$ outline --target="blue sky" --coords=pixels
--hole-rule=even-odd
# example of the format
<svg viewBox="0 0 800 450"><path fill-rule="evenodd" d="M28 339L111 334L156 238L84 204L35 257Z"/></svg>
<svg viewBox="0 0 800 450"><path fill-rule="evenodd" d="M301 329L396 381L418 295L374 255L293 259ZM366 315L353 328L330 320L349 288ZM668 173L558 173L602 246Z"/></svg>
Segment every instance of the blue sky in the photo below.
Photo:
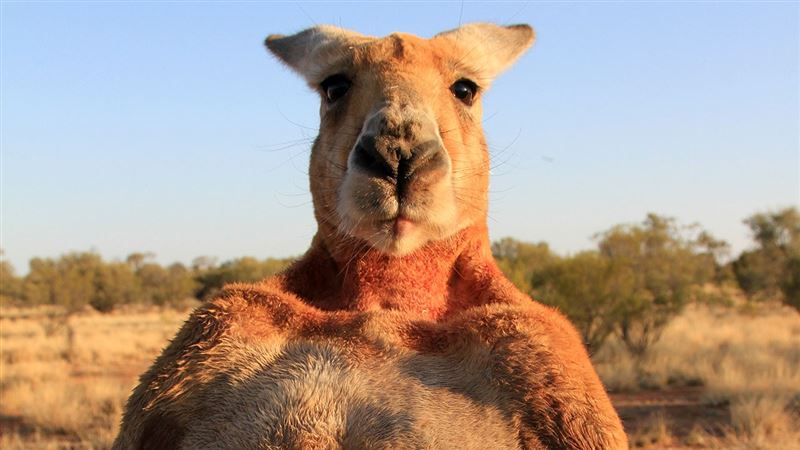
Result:
<svg viewBox="0 0 800 450"><path fill-rule="evenodd" d="M377 36L400 30L428 37L463 22L531 23L537 30L538 41L513 69L500 77L484 99L485 127L494 162L489 222L492 238L511 236L530 241L547 241L560 253L593 247L592 235L614 224L641 221L648 211L674 216L682 222L697 222L740 250L750 245L742 219L753 212L800 204L798 104L798 4L794 2L485 3L461 2L434 3L100 2L2 2L2 68L2 181L2 249L19 272L26 272L28 258L92 249L111 259L136 251L153 251L161 262L190 261L194 257L285 256L303 253L315 230L304 167L317 120L318 100L302 81L267 54L261 45L266 34L295 32L315 24L332 23Z"/></svg>

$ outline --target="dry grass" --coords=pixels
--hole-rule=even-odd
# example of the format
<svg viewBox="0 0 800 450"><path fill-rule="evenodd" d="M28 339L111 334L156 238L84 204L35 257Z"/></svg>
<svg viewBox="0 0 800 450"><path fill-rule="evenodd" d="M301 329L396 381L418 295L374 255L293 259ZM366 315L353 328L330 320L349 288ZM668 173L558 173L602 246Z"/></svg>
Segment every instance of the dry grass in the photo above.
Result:
<svg viewBox="0 0 800 450"><path fill-rule="evenodd" d="M693 307L672 322L665 331L662 339L643 360L636 363L618 342L611 342L595 356L597 368L607 385L614 390L658 389L667 391L676 386L703 385L702 402L727 407L729 419L722 434L697 424L679 434L671 418L659 412L643 416L642 425L631 432L631 442L637 446L652 448L694 448L787 449L798 448L800 429L800 316L793 310L777 307L737 309ZM0 314L0 426L0 449L108 448L116 432L123 405L140 372L144 370L178 328L189 312L165 311L132 311L103 315L87 311L65 320L58 309L5 309Z"/></svg>
<svg viewBox="0 0 800 450"><path fill-rule="evenodd" d="M673 437L671 433L669 420L662 412L656 412L647 417L644 422L644 426L632 433L629 437L631 446L636 447L650 447L654 446L667 447L673 444Z"/></svg>
<svg viewBox="0 0 800 450"><path fill-rule="evenodd" d="M55 448L108 448L114 438L124 403L138 376L158 353L186 317L187 312L165 311L133 312L108 315L86 312L67 318L58 309L38 308L34 310L4 309L0 315L0 349L2 365L0 369L0 413L2 420L0 447L4 449Z"/></svg>
<svg viewBox="0 0 800 450"><path fill-rule="evenodd" d="M800 426L798 404L800 400L800 313L789 308L774 305L752 306L735 308L693 306L669 324L661 339L641 361L634 360L618 342L611 342L595 355L596 366L606 385L612 390L651 389L668 389L672 387L698 385L703 386L703 401L708 404L727 405L731 418L723 438L695 429L687 439L705 447L718 448L800 448Z"/></svg>

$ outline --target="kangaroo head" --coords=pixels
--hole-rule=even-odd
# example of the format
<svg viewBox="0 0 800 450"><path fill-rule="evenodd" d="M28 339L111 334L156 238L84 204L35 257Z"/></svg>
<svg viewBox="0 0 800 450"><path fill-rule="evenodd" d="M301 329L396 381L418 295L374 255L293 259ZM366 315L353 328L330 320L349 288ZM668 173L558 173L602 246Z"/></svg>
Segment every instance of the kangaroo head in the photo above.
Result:
<svg viewBox="0 0 800 450"><path fill-rule="evenodd" d="M394 255L404 255L431 241L444 239L471 225L486 220L489 158L481 125L481 97L495 77L514 62L533 42L534 32L527 24L505 27L488 24L471 24L425 39L400 32L378 39L330 26L318 26L290 36L271 35L265 44L279 58L303 77L321 96L319 135L312 149L310 165L310 184L317 221L342 235L358 239L383 252Z"/></svg>

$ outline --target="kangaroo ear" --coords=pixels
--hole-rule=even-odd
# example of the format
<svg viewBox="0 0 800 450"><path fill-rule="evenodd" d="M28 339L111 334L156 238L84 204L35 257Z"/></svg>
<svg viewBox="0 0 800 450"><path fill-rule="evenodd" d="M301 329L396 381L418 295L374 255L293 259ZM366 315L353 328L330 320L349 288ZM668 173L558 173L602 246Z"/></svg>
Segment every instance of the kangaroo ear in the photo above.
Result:
<svg viewBox="0 0 800 450"><path fill-rule="evenodd" d="M317 83L325 70L346 55L348 49L354 45L370 39L358 33L331 26L324 25L307 29L296 34L288 36L274 34L267 37L265 44L270 51L287 65L301 75L310 83Z"/></svg>
<svg viewBox="0 0 800 450"><path fill-rule="evenodd" d="M441 33L435 36L434 39L450 40L462 53L462 64L470 68L482 78L488 82L507 69L533 44L535 37L535 32L529 25L523 24L507 26L502 26L486 23L476 23L465 25L459 28Z"/></svg>

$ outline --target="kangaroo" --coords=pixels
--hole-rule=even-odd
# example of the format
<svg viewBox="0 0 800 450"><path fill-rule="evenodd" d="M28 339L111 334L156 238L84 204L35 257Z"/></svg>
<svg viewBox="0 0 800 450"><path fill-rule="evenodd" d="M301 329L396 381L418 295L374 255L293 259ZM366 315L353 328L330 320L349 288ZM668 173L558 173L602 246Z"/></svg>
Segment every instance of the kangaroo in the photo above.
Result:
<svg viewBox="0 0 800 450"><path fill-rule="evenodd" d="M290 36L270 35L265 42L269 50L310 85L321 97L319 134L311 151L309 178L318 230L307 252L285 272L257 283L227 285L218 297L198 308L140 381L128 402L114 449L332 449L336 448L627 449L624 429L572 324L560 312L532 300L504 277L492 257L487 228L489 156L481 124L481 99L497 75L513 64L535 39L528 25L501 26L479 23L440 33L429 40L399 32L379 39L331 26L318 26Z"/></svg>

